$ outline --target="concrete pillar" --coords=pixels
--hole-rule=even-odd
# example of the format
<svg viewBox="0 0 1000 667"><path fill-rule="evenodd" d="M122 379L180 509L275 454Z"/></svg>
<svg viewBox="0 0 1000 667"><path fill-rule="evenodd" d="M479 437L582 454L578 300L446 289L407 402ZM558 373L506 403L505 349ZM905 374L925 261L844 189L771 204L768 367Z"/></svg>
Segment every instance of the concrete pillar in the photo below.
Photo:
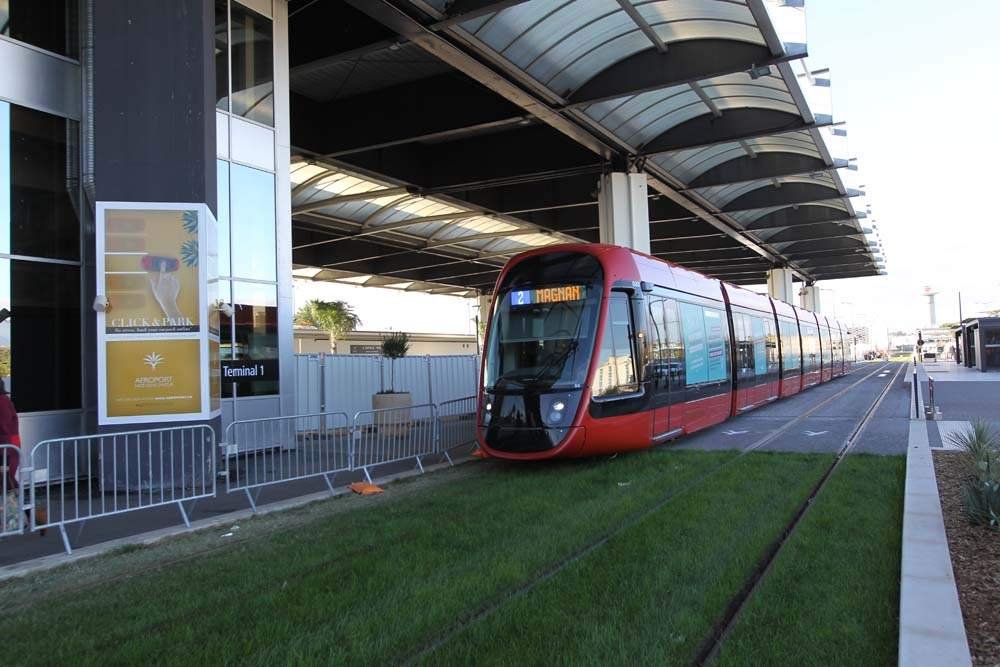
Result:
<svg viewBox="0 0 1000 667"><path fill-rule="evenodd" d="M645 174L638 174L619 172L613 172L601 176L599 184L599 218L600 242L630 248L643 253L650 254L649 215L648 206L647 183Z"/></svg>
<svg viewBox="0 0 1000 667"><path fill-rule="evenodd" d="M771 298L782 301L794 306L793 283L793 275L791 269L781 268L775 268L768 271L767 276L768 293Z"/></svg>
<svg viewBox="0 0 1000 667"><path fill-rule="evenodd" d="M126 202L194 206L203 225L188 247L208 258L215 226L210 226L200 207L204 204L213 218L217 211L215 89L215 4L210 0L174 0L167 2L146 0L130 2L93 2L94 57L93 110L95 195L98 202ZM156 336L137 333L99 344L98 356L118 344L119 356L138 357L140 346L161 354L166 360L152 371L185 385L176 391L197 391L203 407L214 392L205 381L211 368L209 347L211 311L199 296L192 304L188 298L184 314L197 313L197 331ZM107 420L101 431L156 427L155 419L162 417L166 425L209 423L219 434L219 417L203 417L218 410L214 403L209 409L133 408L134 422L124 423L129 417L117 416L114 424ZM136 234L145 234L145 250L170 247L160 254L180 257L180 235L174 251L174 217L143 218ZM114 375L148 371L139 361L134 369L113 368ZM196 280L207 283L210 270L207 265ZM104 293L104 276L97 276L98 289ZM155 480L135 480L131 483L157 485ZM185 299L193 287L188 285L180 295ZM120 312L112 300L109 313ZM112 374L111 364L104 360L109 378ZM160 300L166 318L173 317ZM181 416L190 414L203 415L202 419ZM149 292L144 303L155 303ZM160 229L170 231L167 237L155 230ZM202 378L201 389L191 389ZM104 393L103 386L90 390Z"/></svg>
<svg viewBox="0 0 1000 667"><path fill-rule="evenodd" d="M821 312L820 287L814 283L813 285L803 286L800 295L802 308L815 312Z"/></svg>

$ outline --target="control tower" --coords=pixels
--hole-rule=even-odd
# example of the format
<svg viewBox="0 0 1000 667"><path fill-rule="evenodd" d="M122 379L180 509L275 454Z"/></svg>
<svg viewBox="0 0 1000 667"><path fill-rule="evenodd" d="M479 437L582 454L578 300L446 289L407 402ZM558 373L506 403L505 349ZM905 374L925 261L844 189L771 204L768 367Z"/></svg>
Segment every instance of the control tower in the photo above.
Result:
<svg viewBox="0 0 1000 667"><path fill-rule="evenodd" d="M935 301L935 297L938 292L930 286L925 286L923 293L928 302L929 316L929 324L933 327L937 327Z"/></svg>

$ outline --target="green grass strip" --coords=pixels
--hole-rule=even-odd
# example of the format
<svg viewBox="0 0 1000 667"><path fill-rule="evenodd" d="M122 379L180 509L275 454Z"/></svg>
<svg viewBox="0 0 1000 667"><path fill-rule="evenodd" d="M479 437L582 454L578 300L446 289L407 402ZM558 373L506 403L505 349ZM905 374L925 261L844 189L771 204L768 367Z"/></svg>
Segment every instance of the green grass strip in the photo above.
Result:
<svg viewBox="0 0 1000 667"><path fill-rule="evenodd" d="M773 664L806 665L895 664L897 659L899 586L902 510L905 473L905 458L852 454L841 464L781 553L739 619L733 632L722 647L718 663L725 666Z"/></svg>
<svg viewBox="0 0 1000 667"><path fill-rule="evenodd" d="M387 663L419 650L455 624L504 597L635 514L736 456L732 453L685 452L657 450L609 459L525 465L475 464L436 474L429 485L393 501L390 486L386 500L207 554L202 558L81 591L51 595L2 619L5 629L5 651L23 664L155 662L177 664L307 662ZM713 534L724 544L730 527L720 517L706 516ZM803 461L788 470L788 482L810 466ZM742 506L742 498L726 493L730 501ZM769 484L777 481L766 475L760 481Z"/></svg>
<svg viewBox="0 0 1000 667"><path fill-rule="evenodd" d="M830 455L752 453L724 468L704 482L609 540L603 547L479 621L424 658L434 664L624 664L687 664L753 569L766 548L776 538L832 460Z"/></svg>

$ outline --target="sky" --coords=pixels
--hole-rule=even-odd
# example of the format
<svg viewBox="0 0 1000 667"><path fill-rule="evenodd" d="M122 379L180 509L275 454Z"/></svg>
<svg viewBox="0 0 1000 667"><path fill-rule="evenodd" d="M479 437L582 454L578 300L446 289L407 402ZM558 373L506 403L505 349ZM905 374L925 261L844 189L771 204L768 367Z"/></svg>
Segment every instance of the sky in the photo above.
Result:
<svg viewBox="0 0 1000 667"><path fill-rule="evenodd" d="M806 7L810 69L831 68L834 120L847 122L849 156L858 158L860 179L874 214L864 225L877 224L884 244L888 276L821 283L821 310L853 323L869 325L877 342L890 330L913 330L930 324L924 287L935 289L938 323L958 320L958 291L962 294L964 316L1000 306L1000 205L990 197L1000 191L1000 136L991 120L1000 103L997 80L1000 75L1000 0L808 0ZM296 287L296 306L310 298L344 298L357 307L365 329L404 329L412 331L470 333L476 309L466 299L422 296L390 290L337 285Z"/></svg>
<svg viewBox="0 0 1000 667"><path fill-rule="evenodd" d="M988 308L1000 308L1000 208L990 197L999 191L997 161L1000 151L1000 137L990 121L1000 101L996 82L1000 71L999 2L995 0L934 1L926 0L809 0L806 4L810 69L830 67L835 120L846 120L850 157L858 157L859 173L886 251L887 277L823 282L822 309L871 325L873 336L888 329L911 330L928 324L929 316L922 288L929 285L935 290L938 322L958 321L958 294L961 290L965 317Z"/></svg>

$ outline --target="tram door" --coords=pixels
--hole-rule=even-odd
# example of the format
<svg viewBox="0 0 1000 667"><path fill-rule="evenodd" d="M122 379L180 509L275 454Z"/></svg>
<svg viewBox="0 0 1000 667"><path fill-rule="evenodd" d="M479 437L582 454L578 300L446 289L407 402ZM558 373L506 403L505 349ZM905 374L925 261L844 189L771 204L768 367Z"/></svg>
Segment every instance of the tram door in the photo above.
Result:
<svg viewBox="0 0 1000 667"><path fill-rule="evenodd" d="M661 296L654 294L649 296L649 315L650 365L651 388L653 393L653 420L652 435L654 439L670 430L670 387L668 361L669 348L664 307L668 300Z"/></svg>
<svg viewBox="0 0 1000 667"><path fill-rule="evenodd" d="M661 436L680 426L682 422L680 412L683 407L684 394L683 379L683 351L679 319L676 302L672 299L654 294L649 297L650 311L650 322L651 359L654 399L653 437Z"/></svg>

